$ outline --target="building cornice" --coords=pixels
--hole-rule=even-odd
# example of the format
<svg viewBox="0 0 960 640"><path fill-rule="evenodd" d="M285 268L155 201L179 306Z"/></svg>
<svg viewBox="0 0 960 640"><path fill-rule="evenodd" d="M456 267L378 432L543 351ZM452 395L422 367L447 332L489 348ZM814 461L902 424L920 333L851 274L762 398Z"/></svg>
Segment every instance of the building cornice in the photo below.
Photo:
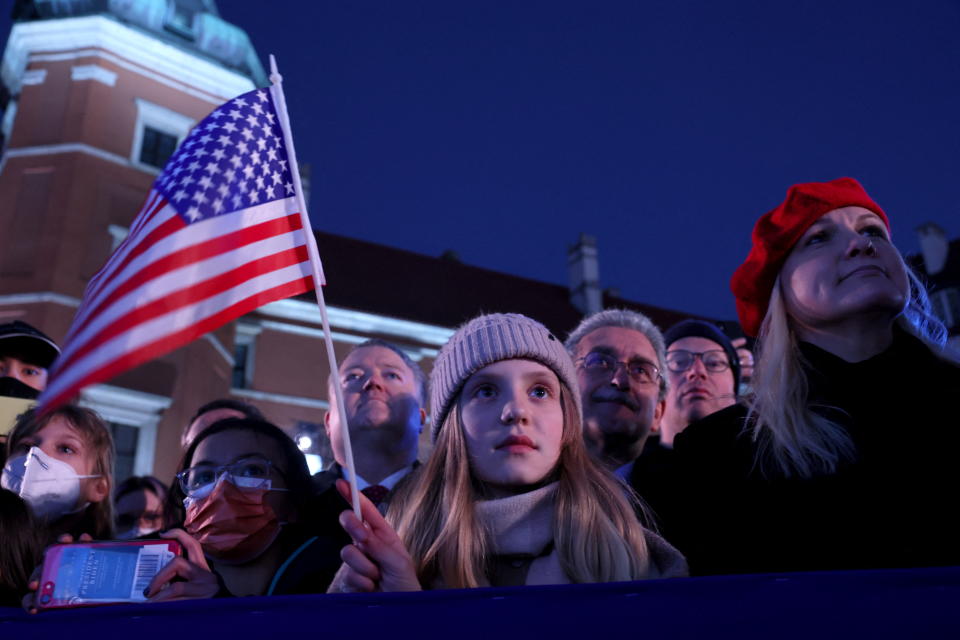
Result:
<svg viewBox="0 0 960 640"><path fill-rule="evenodd" d="M98 405L104 418L111 421L138 426L142 423L145 415L151 416L154 422L158 422L160 418L160 413L172 406L172 399L161 395L105 384L95 384L82 389L81 396L85 402Z"/></svg>
<svg viewBox="0 0 960 640"><path fill-rule="evenodd" d="M80 299L54 292L31 292L28 293L0 295L0 305L5 306L12 305L52 303L74 308L78 308L81 302Z"/></svg>
<svg viewBox="0 0 960 640"><path fill-rule="evenodd" d="M0 70L4 82L14 95L19 93L23 75L30 61L74 59L80 55L102 57L123 67L215 104L219 104L256 87L250 78L104 16L97 15L15 23L10 34Z"/></svg>
<svg viewBox="0 0 960 640"><path fill-rule="evenodd" d="M16 147L6 149L0 159L0 170L1 172L8 159L20 157L39 156L70 153L80 153L93 156L97 158L152 175L159 175L160 170L104 150L84 143L60 143L62 144L42 145L27 147Z"/></svg>
<svg viewBox="0 0 960 640"><path fill-rule="evenodd" d="M455 329L343 308L328 306L327 310L331 328L361 333L370 333L406 339L440 347L445 344L454 333ZM286 299L271 303L259 308L256 313L262 316L311 324L316 326L321 324L320 313L316 303L292 299Z"/></svg>
<svg viewBox="0 0 960 640"><path fill-rule="evenodd" d="M268 392L251 389L234 387L230 390L230 394L239 397L248 399L302 407L313 409L325 410L329 408L329 403L323 400L313 398Z"/></svg>

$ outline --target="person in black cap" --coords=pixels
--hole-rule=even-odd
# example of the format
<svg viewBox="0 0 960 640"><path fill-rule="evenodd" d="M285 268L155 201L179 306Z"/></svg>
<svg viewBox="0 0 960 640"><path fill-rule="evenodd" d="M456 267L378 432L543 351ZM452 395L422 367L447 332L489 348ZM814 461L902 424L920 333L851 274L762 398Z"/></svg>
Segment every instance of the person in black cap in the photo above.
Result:
<svg viewBox="0 0 960 640"><path fill-rule="evenodd" d="M660 446L672 447L674 437L693 422L736 403L740 381L741 369L737 352L730 339L715 326L707 322L690 319L673 325L664 335L666 346L666 360L669 379L666 408L660 424Z"/></svg>
<svg viewBox="0 0 960 640"><path fill-rule="evenodd" d="M741 367L737 351L729 339L718 327L705 321L688 319L674 325L664 333L666 372L668 379L665 410L657 428L657 432L647 439L643 452L634 465L628 478L629 483L661 519L661 532L669 539L672 534L669 527L672 519L665 516L673 509L683 509L675 493L675 486L684 479L678 477L673 448L674 437L693 423L713 413L736 403L741 374Z"/></svg>
<svg viewBox="0 0 960 640"><path fill-rule="evenodd" d="M13 322L0 325L0 395L12 397L35 398L46 386L48 370L60 353L60 349L53 340L34 327L24 322L18 320Z"/></svg>

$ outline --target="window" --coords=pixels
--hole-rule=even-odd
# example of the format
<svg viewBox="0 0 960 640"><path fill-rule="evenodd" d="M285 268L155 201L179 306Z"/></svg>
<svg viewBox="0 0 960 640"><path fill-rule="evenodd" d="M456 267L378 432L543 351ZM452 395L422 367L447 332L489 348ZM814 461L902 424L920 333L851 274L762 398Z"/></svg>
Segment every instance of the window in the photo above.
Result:
<svg viewBox="0 0 960 640"><path fill-rule="evenodd" d="M162 169L176 148L178 142L176 137L158 130L148 126L143 131L139 161L142 163Z"/></svg>
<svg viewBox="0 0 960 640"><path fill-rule="evenodd" d="M163 106L136 98L137 114L130 157L133 164L153 174L159 173L180 142L185 138L194 124L194 120Z"/></svg>
<svg viewBox="0 0 960 640"><path fill-rule="evenodd" d="M153 473L157 427L164 411L170 406L171 400L167 397L104 384L96 384L82 390L79 405L95 410L108 424L116 446L115 479L117 483L132 475L148 475Z"/></svg>
<svg viewBox="0 0 960 640"><path fill-rule="evenodd" d="M248 361L251 349L249 344L241 344L239 343L235 345L234 360L234 366L232 372L232 388L246 388L248 385L247 375Z"/></svg>
<svg viewBox="0 0 960 640"><path fill-rule="evenodd" d="M134 471L139 437L139 429L133 426L110 422L109 425L115 446L114 479L114 487L130 477L135 475Z"/></svg>
<svg viewBox="0 0 960 640"><path fill-rule="evenodd" d="M234 344L234 365L232 375L232 388L237 389L247 389L252 386L254 373L256 339L262 329L259 325L247 322L237 322Z"/></svg>
<svg viewBox="0 0 960 640"><path fill-rule="evenodd" d="M185 7L175 2L170 2L165 25L166 29L186 38L193 39L193 23L196 12L193 8Z"/></svg>

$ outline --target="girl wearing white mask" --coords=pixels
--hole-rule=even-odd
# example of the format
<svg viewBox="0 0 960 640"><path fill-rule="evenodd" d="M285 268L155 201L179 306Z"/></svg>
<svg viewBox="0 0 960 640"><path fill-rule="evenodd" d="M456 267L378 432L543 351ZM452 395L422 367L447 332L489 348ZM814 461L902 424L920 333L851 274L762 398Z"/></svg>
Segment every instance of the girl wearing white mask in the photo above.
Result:
<svg viewBox="0 0 960 640"><path fill-rule="evenodd" d="M32 410L19 418L7 441L7 458L0 480L0 486L19 495L30 507L36 517L47 526L49 542L66 533L76 538L85 532L96 539L109 539L113 537L113 520L111 495L114 446L108 427L94 411L67 404L41 417Z"/></svg>

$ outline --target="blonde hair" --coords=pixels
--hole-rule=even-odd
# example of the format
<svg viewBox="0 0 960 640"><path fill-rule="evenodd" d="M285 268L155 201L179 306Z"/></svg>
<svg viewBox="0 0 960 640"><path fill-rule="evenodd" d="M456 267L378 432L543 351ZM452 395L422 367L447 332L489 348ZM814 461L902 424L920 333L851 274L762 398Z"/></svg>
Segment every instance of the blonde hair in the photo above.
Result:
<svg viewBox="0 0 960 640"><path fill-rule="evenodd" d="M768 472L767 465L772 464L772 470L788 477L795 475L808 478L820 473L834 473L841 463L855 459L856 449L846 428L821 414L816 409L836 409L810 404L808 381L803 358L783 300L779 277L774 284L768 308L758 336L758 354L752 382L753 392L746 423L758 445L757 462L763 472ZM910 286L910 296L906 308L896 319L896 325L923 342L935 356L955 365L960 365L956 355L946 347L946 330L932 312L924 285L904 262Z"/></svg>
<svg viewBox="0 0 960 640"><path fill-rule="evenodd" d="M413 559L420 583L428 587L439 580L445 588L471 588L486 584L486 560L491 550L491 542L477 520L473 505L483 496L481 484L472 476L460 412L456 400L441 429L432 455L416 476L399 488L387 515ZM583 443L581 419L565 387L561 393L563 412L563 431L560 456L554 473L558 486L554 509L554 543L565 574L574 583L636 580L648 577L650 565L644 532L619 483L591 459Z"/></svg>

